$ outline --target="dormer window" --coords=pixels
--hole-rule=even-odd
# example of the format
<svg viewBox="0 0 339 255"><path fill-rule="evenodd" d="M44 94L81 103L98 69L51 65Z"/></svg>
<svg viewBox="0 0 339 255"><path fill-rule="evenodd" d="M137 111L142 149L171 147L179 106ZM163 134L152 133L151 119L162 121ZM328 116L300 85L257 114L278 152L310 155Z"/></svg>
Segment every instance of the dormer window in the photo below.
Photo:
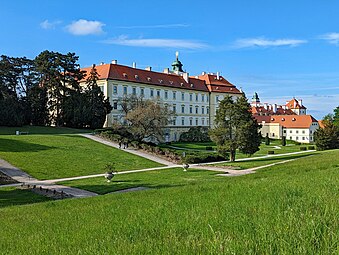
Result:
<svg viewBox="0 0 339 255"><path fill-rule="evenodd" d="M147 77L147 80L150 81L151 81L151 77Z"/></svg>
<svg viewBox="0 0 339 255"><path fill-rule="evenodd" d="M285 121L285 118L280 119L283 121Z"/></svg>
<svg viewBox="0 0 339 255"><path fill-rule="evenodd" d="M191 88L195 87L194 86L194 84L190 84Z"/></svg>
<svg viewBox="0 0 339 255"><path fill-rule="evenodd" d="M159 79L159 81L158 79L159 83L163 83L163 80Z"/></svg>
<svg viewBox="0 0 339 255"><path fill-rule="evenodd" d="M173 82L173 81L169 81L169 82L172 86Z"/></svg>
<svg viewBox="0 0 339 255"><path fill-rule="evenodd" d="M180 86L183 87L184 85L184 83L180 83Z"/></svg>
<svg viewBox="0 0 339 255"><path fill-rule="evenodd" d="M127 74L125 73L122 74L124 75L122 76L127 77Z"/></svg>
<svg viewBox="0 0 339 255"><path fill-rule="evenodd" d="M220 87L216 87L216 90L220 89L218 88Z"/></svg>
<svg viewBox="0 0 339 255"><path fill-rule="evenodd" d="M139 77L136 73L135 78L135 79L139 79Z"/></svg>
<svg viewBox="0 0 339 255"><path fill-rule="evenodd" d="M276 119L272 118L271 117L271 121L274 121Z"/></svg>
<svg viewBox="0 0 339 255"><path fill-rule="evenodd" d="M296 121L296 119L294 118L292 118L292 121Z"/></svg>

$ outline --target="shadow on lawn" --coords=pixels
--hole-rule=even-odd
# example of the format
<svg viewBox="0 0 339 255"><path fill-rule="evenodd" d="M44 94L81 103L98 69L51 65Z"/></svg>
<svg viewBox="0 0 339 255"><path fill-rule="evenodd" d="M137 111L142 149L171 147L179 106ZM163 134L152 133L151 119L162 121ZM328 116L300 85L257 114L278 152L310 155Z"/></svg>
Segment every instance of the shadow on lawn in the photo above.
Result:
<svg viewBox="0 0 339 255"><path fill-rule="evenodd" d="M40 195L38 195L30 191L17 189L13 188L15 189L0 189L0 208L11 206L22 205L43 202L51 200L47 198Z"/></svg>
<svg viewBox="0 0 339 255"><path fill-rule="evenodd" d="M36 152L44 150L54 149L55 147L48 146L22 141L11 139L0 138L0 152Z"/></svg>

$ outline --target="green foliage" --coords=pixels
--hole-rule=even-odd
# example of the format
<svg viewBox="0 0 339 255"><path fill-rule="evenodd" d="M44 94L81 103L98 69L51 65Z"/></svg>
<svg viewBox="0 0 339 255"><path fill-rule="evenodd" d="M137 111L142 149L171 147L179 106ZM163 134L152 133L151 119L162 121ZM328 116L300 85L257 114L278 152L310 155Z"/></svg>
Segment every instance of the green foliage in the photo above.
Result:
<svg viewBox="0 0 339 255"><path fill-rule="evenodd" d="M216 127L210 130L210 137L217 145L220 150L229 150L231 162L235 160L236 149L245 154L251 155L258 151L261 141L261 136L259 132L260 127L257 122L253 117L250 110L250 106L244 94L234 102L231 96L227 96L220 102L215 121Z"/></svg>
<svg viewBox="0 0 339 255"><path fill-rule="evenodd" d="M275 154L275 151L267 151L267 153L268 155Z"/></svg>
<svg viewBox="0 0 339 255"><path fill-rule="evenodd" d="M315 146L308 146L308 148L307 146L308 150L315 150Z"/></svg>
<svg viewBox="0 0 339 255"><path fill-rule="evenodd" d="M335 149L339 148L339 127L335 125L333 119L332 115L326 115L323 121L324 125L324 128L319 128L314 134L314 138L317 149L318 150L324 150Z"/></svg>
<svg viewBox="0 0 339 255"><path fill-rule="evenodd" d="M188 131L181 134L179 141L182 142L210 142L211 140L208 133L208 127L191 127Z"/></svg>
<svg viewBox="0 0 339 255"><path fill-rule="evenodd" d="M204 154L196 153L189 153L191 154L186 154L186 155L183 159L182 157L182 162L189 164L201 163L214 162L219 161L223 161L228 160L228 154L222 155L215 153L202 153Z"/></svg>
<svg viewBox="0 0 339 255"><path fill-rule="evenodd" d="M306 151L307 149L307 147L301 146L300 149L300 151Z"/></svg>

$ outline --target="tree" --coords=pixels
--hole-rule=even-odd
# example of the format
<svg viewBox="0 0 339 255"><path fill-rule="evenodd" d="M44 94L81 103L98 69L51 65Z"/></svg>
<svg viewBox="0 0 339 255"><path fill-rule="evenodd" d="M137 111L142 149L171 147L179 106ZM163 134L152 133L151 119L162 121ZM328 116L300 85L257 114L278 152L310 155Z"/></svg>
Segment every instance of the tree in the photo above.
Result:
<svg viewBox="0 0 339 255"><path fill-rule="evenodd" d="M333 124L338 127L339 127L339 106L337 106L334 110L333 120Z"/></svg>
<svg viewBox="0 0 339 255"><path fill-rule="evenodd" d="M258 151L261 141L261 135L259 131L260 127L257 122L252 116L250 109L250 105L247 100L244 94L234 102L231 96L226 96L220 103L216 115L214 128L210 130L210 138L216 143L218 152L225 155L226 150L230 155L230 160L234 162L237 148L241 152L250 155Z"/></svg>
<svg viewBox="0 0 339 255"><path fill-rule="evenodd" d="M106 119L107 114L109 114L113 109L109 101L109 98L105 98L103 93L97 84L98 76L97 70L96 69L94 64L86 80L87 87L86 91L87 97L89 101L89 123L90 127L94 129L98 128L102 128Z"/></svg>
<svg viewBox="0 0 339 255"><path fill-rule="evenodd" d="M281 143L282 146L286 146L286 136L282 136Z"/></svg>
<svg viewBox="0 0 339 255"><path fill-rule="evenodd" d="M125 95L121 98L119 98L118 103L123 114L125 117L131 111L137 108L138 107L144 107L145 105L145 101L143 97L139 97L135 95L131 94L133 95Z"/></svg>
<svg viewBox="0 0 339 255"><path fill-rule="evenodd" d="M127 121L137 141L141 141L145 139L156 138L158 141L163 139L164 132L164 128L169 122L172 116L172 112L166 107L157 102L149 100L145 100L143 104L138 105L135 109L129 111L126 117L126 121Z"/></svg>
<svg viewBox="0 0 339 255"><path fill-rule="evenodd" d="M325 116L323 120L324 128L320 128L314 133L314 137L315 143L317 147L317 150L324 150L335 149L339 148L339 126L335 125L336 111L338 107L334 110L335 114L333 115L334 114L329 114Z"/></svg>

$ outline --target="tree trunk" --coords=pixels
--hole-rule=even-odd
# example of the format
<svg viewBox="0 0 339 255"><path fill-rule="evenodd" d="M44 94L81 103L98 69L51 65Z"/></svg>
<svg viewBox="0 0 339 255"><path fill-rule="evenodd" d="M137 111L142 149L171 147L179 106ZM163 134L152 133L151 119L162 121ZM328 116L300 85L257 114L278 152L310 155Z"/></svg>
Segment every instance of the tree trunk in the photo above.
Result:
<svg viewBox="0 0 339 255"><path fill-rule="evenodd" d="M235 160L236 151L235 150L231 150L230 153L230 161L232 162L236 161Z"/></svg>

